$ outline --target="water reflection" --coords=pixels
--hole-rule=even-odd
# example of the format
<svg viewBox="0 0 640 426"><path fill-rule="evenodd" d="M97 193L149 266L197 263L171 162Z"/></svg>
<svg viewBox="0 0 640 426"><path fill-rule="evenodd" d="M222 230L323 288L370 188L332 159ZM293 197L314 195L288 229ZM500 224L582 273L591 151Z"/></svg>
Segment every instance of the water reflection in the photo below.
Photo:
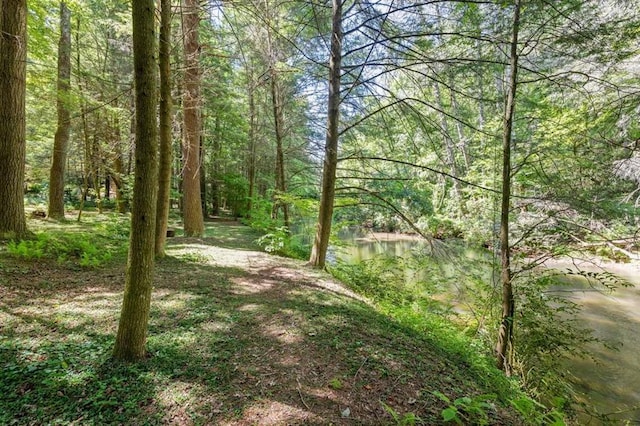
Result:
<svg viewBox="0 0 640 426"><path fill-rule="evenodd" d="M633 424L640 424L640 361L640 266L609 264L598 266L589 263L563 262L547 262L546 267L565 271L578 268L595 272L609 271L627 280L636 287L620 288L611 294L596 290L583 278L568 276L562 290L582 307L579 317L587 328L593 329L595 337L607 342L617 350L595 343L587 346L594 359L575 358L566 366L574 378L574 382L583 402L604 414L619 413L609 417L614 421L629 421ZM390 234L364 234L344 233L340 236L346 244L331 249L332 259L350 263L357 263L383 255L402 256L424 243L416 239ZM458 274L461 262L453 259L451 263L441 267L449 274ZM584 416L579 419L580 424L599 424L597 420ZM450 300L457 299L461 302L462 292L453 290L456 294L449 294ZM491 279L489 266L485 272L485 279ZM410 279L416 279L412 271L405 271ZM473 253L464 253L473 257Z"/></svg>
<svg viewBox="0 0 640 426"><path fill-rule="evenodd" d="M577 290L585 290L572 293L572 297L582 308L579 317L590 328L594 330L594 336L617 348L612 349L596 343L587 346L594 359L573 359L567 366L574 377L574 383L581 396L582 401L595 408L600 413L605 414L620 413L610 416L611 420L629 421L640 425L640 279L640 267L636 265L609 264L598 266L587 262L575 263L553 261L545 266L559 269L574 268L595 272L609 271L629 281L635 287L619 288L611 293L591 291L585 280L573 277L568 278L572 287ZM586 422L587 418L583 416L582 421ZM589 424L598 424L594 420Z"/></svg>

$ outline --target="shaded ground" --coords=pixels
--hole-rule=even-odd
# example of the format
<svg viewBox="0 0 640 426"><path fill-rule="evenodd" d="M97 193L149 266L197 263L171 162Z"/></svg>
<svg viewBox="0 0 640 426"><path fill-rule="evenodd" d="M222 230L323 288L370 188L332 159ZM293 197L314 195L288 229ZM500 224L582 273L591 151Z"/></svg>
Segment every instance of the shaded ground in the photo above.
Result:
<svg viewBox="0 0 640 426"><path fill-rule="evenodd" d="M211 239L171 238L166 257L157 263L148 341L149 359L137 364L119 364L110 359L122 294L124 261L96 270L65 267L53 262L18 261L1 254L0 263L0 424L175 424L247 425L326 424L365 425L398 424L417 415L420 424L441 424L445 403L432 392L441 392L452 400L462 396L474 397L487 393L461 361L436 349L424 337L389 320L324 273L307 268L300 262L262 254L253 243L256 236L247 228L232 222L217 222ZM484 410L488 424L520 424L520 420L493 403ZM460 411L459 418L469 425L483 421L481 415Z"/></svg>

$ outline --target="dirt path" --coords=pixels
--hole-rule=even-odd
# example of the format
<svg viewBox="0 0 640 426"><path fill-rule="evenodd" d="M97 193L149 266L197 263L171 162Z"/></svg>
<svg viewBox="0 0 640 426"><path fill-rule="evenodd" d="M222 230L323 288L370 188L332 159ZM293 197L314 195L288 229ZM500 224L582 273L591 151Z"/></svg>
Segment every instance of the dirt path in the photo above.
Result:
<svg viewBox="0 0 640 426"><path fill-rule="evenodd" d="M301 286L313 283L313 287L345 296L365 302L366 300L348 289L342 284L337 282L328 274L321 270L311 268L303 261L269 254L258 250L254 241L256 236L246 227L235 222L222 222L216 226L222 236L202 239L184 238L174 240L167 248L167 255L188 258L192 256L198 258L203 263L214 267L239 269L250 275L251 280L237 280L236 284L242 287L250 286L252 290L258 291L272 286L275 281L294 282ZM231 245L226 239L226 235L234 235L235 239Z"/></svg>
<svg viewBox="0 0 640 426"><path fill-rule="evenodd" d="M482 385L483 378L470 371L464 360L443 351L428 338L428 329L420 332L390 320L325 273L305 267L304 262L268 255L255 246L256 235L249 228L233 223L208 224L208 238L172 238L167 248L167 257L157 262L147 343L149 358L141 363L126 365L115 363L110 357L119 316L124 278L124 259L97 271L46 261L21 261L0 255L0 424L247 425L331 425L443 424L441 411L448 406L435 393L440 392L452 400L492 393ZM520 420L496 403L491 403L478 414L459 412L460 419L467 424L521 424Z"/></svg>
<svg viewBox="0 0 640 426"><path fill-rule="evenodd" d="M166 252L174 257L197 257L200 264L215 268L229 268L238 272L229 278L231 298L238 297L236 309L243 313L245 326L234 329L235 335L253 340L233 360L234 369L243 372L233 383L239 390L233 393L247 407L238 419L216 419L216 424L228 425L341 424L411 424L411 418L423 419L416 424L439 424L444 403L430 392L435 391L455 394L482 393L459 369L434 351L410 331L393 324L369 308L368 302L322 271L311 269L302 261L275 256L253 249L255 236L245 227L231 223L217 225L218 235L210 238L175 240ZM487 414L499 424L510 424L514 422L510 414L497 408Z"/></svg>

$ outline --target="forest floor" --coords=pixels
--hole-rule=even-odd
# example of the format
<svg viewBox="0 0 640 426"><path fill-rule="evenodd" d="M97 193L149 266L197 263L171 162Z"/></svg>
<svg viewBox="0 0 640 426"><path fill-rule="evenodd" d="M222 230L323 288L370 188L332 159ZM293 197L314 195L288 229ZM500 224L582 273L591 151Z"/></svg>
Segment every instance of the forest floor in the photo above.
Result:
<svg viewBox="0 0 640 426"><path fill-rule="evenodd" d="M166 257L156 263L147 359L137 364L114 362L110 356L115 336L123 288L125 259L119 258L100 268L84 268L50 260L27 260L10 257L4 249L0 253L0 424L51 424L288 425L309 424L328 425L443 424L442 410L450 406L438 392L452 400L469 397L449 411L463 424L522 424L522 420L500 402L486 400L481 395L496 392L461 359L441 349L425 336L388 318L327 274L305 266L303 262L265 254L254 244L258 236L249 228L234 222L207 223L207 237L201 238L170 238Z"/></svg>

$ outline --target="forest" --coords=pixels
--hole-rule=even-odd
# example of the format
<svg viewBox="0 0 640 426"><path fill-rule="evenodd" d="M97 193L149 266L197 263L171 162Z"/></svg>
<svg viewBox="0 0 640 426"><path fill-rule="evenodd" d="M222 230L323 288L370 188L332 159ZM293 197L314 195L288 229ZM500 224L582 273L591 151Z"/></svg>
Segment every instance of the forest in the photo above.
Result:
<svg viewBox="0 0 640 426"><path fill-rule="evenodd" d="M0 0L0 327L0 424L349 424L582 424L588 420L611 424L640 420L640 393L624 388L617 402L599 405L582 391L596 386L567 366L624 343L601 333L599 322L583 312L586 291L610 295L632 287L640 259L640 123L640 4L633 0L29 0ZM384 254L355 260L345 257L351 246L389 238ZM387 248L401 240L412 241L401 253Z"/></svg>

